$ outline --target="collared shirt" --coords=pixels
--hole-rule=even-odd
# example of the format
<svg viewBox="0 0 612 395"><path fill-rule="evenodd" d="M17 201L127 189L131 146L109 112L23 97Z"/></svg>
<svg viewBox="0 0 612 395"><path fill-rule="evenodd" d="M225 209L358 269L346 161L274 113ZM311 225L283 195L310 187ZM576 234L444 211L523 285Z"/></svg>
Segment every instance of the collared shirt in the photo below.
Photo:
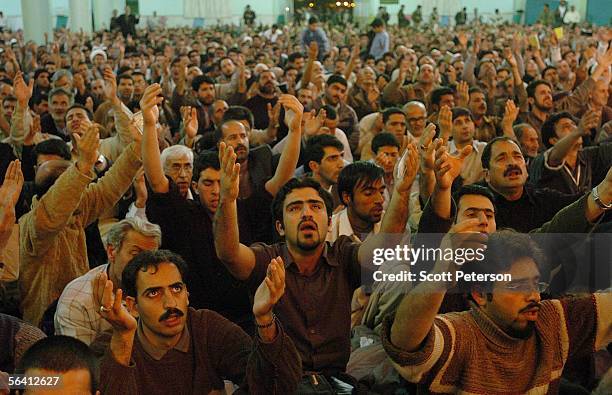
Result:
<svg viewBox="0 0 612 395"><path fill-rule="evenodd" d="M55 330L57 334L70 336L78 339L89 345L93 342L97 335L113 328L110 324L98 314L93 296L92 281L96 278L98 274L107 271L108 264L104 264L93 269L70 282L64 289L59 299L54 319Z"/></svg>
<svg viewBox="0 0 612 395"><path fill-rule="evenodd" d="M142 326L142 320L138 320L138 324L137 333L138 339L141 345L144 350L149 356L157 361L161 360L166 354L170 350L164 350L156 347L150 343L144 334ZM188 325L184 325L184 329L178 342L172 349L174 349L184 353L188 353L191 342L191 338L189 330Z"/></svg>
<svg viewBox="0 0 612 395"><path fill-rule="evenodd" d="M483 179L484 175L484 172L481 161L482 153L486 144L485 142L481 142L477 140L473 140L472 143L473 150L464 160L460 175L463 180L463 185L469 185L477 182ZM449 155L457 154L458 150L453 140L451 140L448 144Z"/></svg>
<svg viewBox="0 0 612 395"><path fill-rule="evenodd" d="M368 236L362 237L364 235L356 234L353 229L348 216L348 209L346 208L332 216L331 226L329 228L326 241L332 242L336 241L341 236L347 236L356 242L362 242ZM373 229L371 233L375 234L379 232L381 224L381 220L373 225Z"/></svg>
<svg viewBox="0 0 612 395"><path fill-rule="evenodd" d="M357 255L360 243L353 242L348 236L340 236L333 244L327 242L314 271L310 276L302 274L291 256L285 243L279 243L272 245L257 243L250 247L256 258L255 266L247 282L252 294L266 277L268 266L272 258L282 256L286 269L286 285L284 294L274 308L275 313L284 325L301 356L304 371L318 371L331 374L345 371L350 353L350 333L351 299L355 290L361 285L362 271L367 269L360 266Z"/></svg>
<svg viewBox="0 0 612 395"><path fill-rule="evenodd" d="M474 138L480 141L487 142L498 136L498 131L499 117L493 116L484 115L482 118L482 122L480 126L476 126Z"/></svg>

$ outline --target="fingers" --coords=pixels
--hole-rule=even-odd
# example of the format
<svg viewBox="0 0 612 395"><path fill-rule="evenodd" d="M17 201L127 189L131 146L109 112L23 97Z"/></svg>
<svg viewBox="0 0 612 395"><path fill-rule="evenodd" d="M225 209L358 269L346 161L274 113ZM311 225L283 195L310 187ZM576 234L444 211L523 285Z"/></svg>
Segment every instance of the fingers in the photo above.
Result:
<svg viewBox="0 0 612 395"><path fill-rule="evenodd" d="M457 223L449 229L449 233L454 233L475 232L479 231L478 225L479 227L480 221L478 218L472 218Z"/></svg>
<svg viewBox="0 0 612 395"><path fill-rule="evenodd" d="M465 158L472 152L473 148L472 146L466 146L460 151L459 155L459 159L463 159Z"/></svg>

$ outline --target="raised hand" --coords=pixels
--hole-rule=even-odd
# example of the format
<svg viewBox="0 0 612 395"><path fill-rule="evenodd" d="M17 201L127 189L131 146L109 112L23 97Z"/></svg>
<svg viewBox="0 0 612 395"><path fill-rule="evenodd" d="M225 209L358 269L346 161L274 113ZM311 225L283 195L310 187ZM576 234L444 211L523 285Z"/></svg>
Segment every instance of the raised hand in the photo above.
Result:
<svg viewBox="0 0 612 395"><path fill-rule="evenodd" d="M182 120L184 127L185 134L190 140L196 137L198 131L198 127L197 110L195 107L184 106L180 108Z"/></svg>
<svg viewBox="0 0 612 395"><path fill-rule="evenodd" d="M273 308L283 295L285 290L285 270L284 263L280 256L271 260L267 270L267 274L264 280L259 286L254 296L253 313L256 318L265 316L271 313Z"/></svg>
<svg viewBox="0 0 612 395"><path fill-rule="evenodd" d="M0 187L0 205L7 206L15 206L20 195L24 182L24 178L21 169L21 164L19 160L12 160L7 168L3 184Z"/></svg>
<svg viewBox="0 0 612 395"><path fill-rule="evenodd" d="M520 109L515 105L514 101L510 99L506 101L504 115L502 120L502 124L507 125L511 127L516 120L519 114Z"/></svg>
<svg viewBox="0 0 612 395"><path fill-rule="evenodd" d="M394 172L395 176L395 188L398 193L409 193L419 168L419 155L417 149L413 143L407 144L407 146L401 159L396 164L396 168Z"/></svg>
<svg viewBox="0 0 612 395"><path fill-rule="evenodd" d="M91 123L81 138L77 133L72 134L76 142L76 146L78 154L78 158L76 164L80 171L85 174L89 174L90 173L98 158L98 150L100 142L99 133L100 125L93 123Z"/></svg>
<svg viewBox="0 0 612 395"><path fill-rule="evenodd" d="M34 79L32 78L27 85L24 80L22 72L18 71L15 76L13 84L14 94L18 101L21 107L27 106L33 92Z"/></svg>
<svg viewBox="0 0 612 395"><path fill-rule="evenodd" d="M448 140L452 133L452 112L449 106L444 105L440 108L438 119L438 123L440 130L441 136L445 143Z"/></svg>
<svg viewBox="0 0 612 395"><path fill-rule="evenodd" d="M136 197L135 203L136 207L140 208L144 208L146 204L148 197L148 193L145 178L144 167L141 167L137 172L134 178L132 185L133 185Z"/></svg>
<svg viewBox="0 0 612 395"><path fill-rule="evenodd" d="M113 283L108 278L106 271L98 274L92 282L93 298L95 308L97 313L108 322L110 323L114 330L122 334L126 333L135 332L137 328L137 321L122 303L122 290L118 289L113 293Z"/></svg>
<svg viewBox="0 0 612 395"><path fill-rule="evenodd" d="M464 81L460 81L457 85L457 90L459 98L458 99L458 106L467 108L469 104L469 87L468 83Z"/></svg>
<svg viewBox="0 0 612 395"><path fill-rule="evenodd" d="M239 190L239 182L240 164L235 162L237 157L232 147L228 146L222 141L219 146L219 152L220 168L221 172L220 177L220 200L230 201L234 201L238 198Z"/></svg>
<svg viewBox="0 0 612 395"><path fill-rule="evenodd" d="M600 114L593 110L588 110L582 117L580 121L578 129L582 135L590 135L592 129L596 129L599 125L600 121Z"/></svg>
<svg viewBox="0 0 612 395"><path fill-rule="evenodd" d="M305 121L304 130L305 135L310 136L317 135L324 122L326 118L326 111L323 109L319 110L319 114L315 116L316 113L314 109L311 112L311 116Z"/></svg>
<svg viewBox="0 0 612 395"><path fill-rule="evenodd" d="M278 125L279 121L281 104L278 102L273 106L269 103L267 103L267 112L269 121L269 125L274 126Z"/></svg>
<svg viewBox="0 0 612 395"><path fill-rule="evenodd" d="M422 172L430 171L434 171L435 151L435 147L433 143L433 139L435 136L436 127L433 123L429 123L426 127L418 141L419 147L420 167Z"/></svg>
<svg viewBox="0 0 612 395"><path fill-rule="evenodd" d="M110 67L104 67L103 77L105 82L104 85L104 89L105 97L112 102L116 104L120 101L117 95L117 84L115 75Z"/></svg>
<svg viewBox="0 0 612 395"><path fill-rule="evenodd" d="M467 49L468 42L468 38L466 33L464 32L459 32L457 36L458 41L462 48Z"/></svg>
<svg viewBox="0 0 612 395"><path fill-rule="evenodd" d="M368 101L372 104L376 103L378 99L380 96L380 92L376 84L372 84L367 91L367 97Z"/></svg>
<svg viewBox="0 0 612 395"><path fill-rule="evenodd" d="M295 131L301 133L301 126L303 115L304 107L295 96L284 94L279 97L278 103L284 107L286 113L289 112L293 112L293 117L289 126L290 131Z"/></svg>
<svg viewBox="0 0 612 395"><path fill-rule="evenodd" d="M434 171L438 187L442 189L447 189L451 187L453 182L460 173L463 165L464 160L472 151L472 146L466 146L456 155L449 155L447 145L443 143L441 139L435 139L435 154Z"/></svg>
<svg viewBox="0 0 612 395"><path fill-rule="evenodd" d="M31 146L35 144L35 140L37 135L41 132L41 128L40 117L38 114L32 114L32 121L29 127L28 131L24 137L24 143L23 141L24 146Z"/></svg>
<svg viewBox="0 0 612 395"><path fill-rule="evenodd" d="M140 106L143 116L143 120L145 125L156 125L159 115L159 109L156 107L163 102L162 90L161 86L156 83L150 85L146 88L140 101Z"/></svg>

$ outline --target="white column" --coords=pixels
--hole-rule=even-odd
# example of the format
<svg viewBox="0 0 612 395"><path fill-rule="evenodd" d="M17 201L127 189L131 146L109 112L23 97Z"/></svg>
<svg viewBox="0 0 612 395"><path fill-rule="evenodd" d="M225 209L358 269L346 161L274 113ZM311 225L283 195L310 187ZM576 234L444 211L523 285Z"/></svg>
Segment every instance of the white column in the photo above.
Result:
<svg viewBox="0 0 612 395"><path fill-rule="evenodd" d="M51 41L53 37L52 32L51 7L50 0L21 0L22 15L25 41L32 40L39 44L44 44L44 34L45 32L49 34L49 38Z"/></svg>
<svg viewBox="0 0 612 395"><path fill-rule="evenodd" d="M76 32L80 32L81 28L85 33L92 33L92 13L91 0L70 0L69 5L69 18L68 23L71 31Z"/></svg>

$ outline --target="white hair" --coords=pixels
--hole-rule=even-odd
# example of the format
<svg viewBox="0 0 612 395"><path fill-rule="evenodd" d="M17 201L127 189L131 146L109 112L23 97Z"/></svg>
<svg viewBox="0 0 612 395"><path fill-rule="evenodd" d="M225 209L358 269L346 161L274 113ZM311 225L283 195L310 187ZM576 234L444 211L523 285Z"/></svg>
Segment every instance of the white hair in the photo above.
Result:
<svg viewBox="0 0 612 395"><path fill-rule="evenodd" d="M183 145L174 145L164 149L161 154L160 158L164 169L167 167L169 161L178 158L182 156L187 156L190 163L193 165L194 159L194 155L192 150Z"/></svg>

